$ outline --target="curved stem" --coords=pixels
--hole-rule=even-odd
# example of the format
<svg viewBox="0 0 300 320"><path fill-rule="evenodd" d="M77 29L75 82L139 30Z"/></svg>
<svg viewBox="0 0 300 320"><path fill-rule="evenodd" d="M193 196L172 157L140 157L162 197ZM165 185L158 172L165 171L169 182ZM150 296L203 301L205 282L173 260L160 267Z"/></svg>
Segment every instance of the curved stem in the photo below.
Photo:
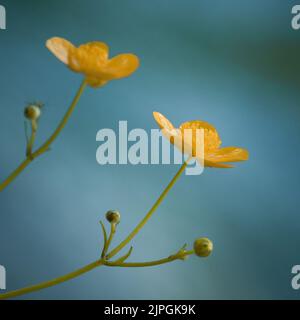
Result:
<svg viewBox="0 0 300 320"><path fill-rule="evenodd" d="M108 250L111 243L115 234L116 230L116 225L115 223L111 223L111 228L109 236L104 249L103 252L104 256L106 256L107 250Z"/></svg>
<svg viewBox="0 0 300 320"><path fill-rule="evenodd" d="M104 264L102 260L98 260L81 268L75 271L60 277L53 279L49 281L43 282L39 284L13 291L2 294L0 294L0 300L2 300L16 297L33 292L53 286L67 281L75 278L81 275L90 271L95 268L100 266Z"/></svg>
<svg viewBox="0 0 300 320"><path fill-rule="evenodd" d="M107 233L104 225L102 221L100 221L101 227L102 227L103 237L103 249L101 254L101 258L104 258L106 253L105 250L106 250L107 242Z"/></svg>
<svg viewBox="0 0 300 320"><path fill-rule="evenodd" d="M188 160L184 162L184 163L176 174L166 188L162 193L155 203L143 219L136 227L128 236L125 240L124 240L114 249L106 256L108 260L114 256L128 244L138 233L151 217L168 193L172 188L177 180L183 172L185 169L188 163L189 159Z"/></svg>
<svg viewBox="0 0 300 320"><path fill-rule="evenodd" d="M87 84L85 79L81 85L72 103L63 118L54 132L46 142L39 148L22 162L17 169L14 170L0 185L0 192L4 190L30 163L33 160L44 153L48 151L50 146L58 136L62 130L65 126L73 112Z"/></svg>
<svg viewBox="0 0 300 320"><path fill-rule="evenodd" d="M83 92L87 85L87 84L86 80L83 80L78 91L77 92L75 98L74 98L72 103L63 118L54 132L50 137L38 150L33 153L33 158L35 158L46 152L57 137L63 129L67 123L75 108Z"/></svg>
<svg viewBox="0 0 300 320"><path fill-rule="evenodd" d="M1 294L0 295L0 300L3 300L13 298L30 293L51 287L57 285L75 278L80 276L98 267L103 265L113 267L146 267L155 266L168 263L177 260L183 260L183 255L179 252L178 254L172 255L167 258L152 261L148 262L134 262L130 263L122 262L112 262L101 259L91 263L79 269L60 277L31 286ZM186 256L194 254L194 249L189 251L185 251L184 256ZM130 255L132 248L127 255L128 256Z"/></svg>
<svg viewBox="0 0 300 320"><path fill-rule="evenodd" d="M137 267L135 268L143 267L147 267L160 265L175 261L176 260L182 260L182 256L177 255L173 255L163 259L146 262L132 262L126 263L126 262L119 264L113 262L107 261L103 262L105 263L105 265L113 267ZM194 250L190 250L192 251L187 251L185 254L186 256L194 254Z"/></svg>

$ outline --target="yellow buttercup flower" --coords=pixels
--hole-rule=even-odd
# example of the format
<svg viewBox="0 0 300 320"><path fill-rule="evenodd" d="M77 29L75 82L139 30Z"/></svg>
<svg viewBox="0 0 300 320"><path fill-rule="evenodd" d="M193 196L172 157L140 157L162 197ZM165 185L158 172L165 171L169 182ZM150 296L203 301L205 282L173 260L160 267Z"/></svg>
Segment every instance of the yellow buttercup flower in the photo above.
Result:
<svg viewBox="0 0 300 320"><path fill-rule="evenodd" d="M204 129L204 159L197 159L203 162L205 167L227 168L231 168L234 166L224 163L230 162L243 161L248 160L249 156L248 152L246 149L235 147L228 147L220 148L222 141L221 141L217 131L212 125L204 121L196 120L183 123L179 128L175 128L171 122L164 116L158 112L154 112L153 115L156 121L161 129L164 136L182 152L187 153L192 157L196 157L196 149L198 148L196 136L196 129ZM187 140L183 130L190 129L191 133L191 141L184 141L184 137Z"/></svg>
<svg viewBox="0 0 300 320"><path fill-rule="evenodd" d="M100 87L107 83L108 81L129 76L139 67L139 58L133 54L121 54L109 59L109 48L104 42L92 42L76 47L68 41L62 38L55 37L50 39L46 43L46 47L61 61L69 67L72 71L84 74L89 85L93 87Z"/></svg>

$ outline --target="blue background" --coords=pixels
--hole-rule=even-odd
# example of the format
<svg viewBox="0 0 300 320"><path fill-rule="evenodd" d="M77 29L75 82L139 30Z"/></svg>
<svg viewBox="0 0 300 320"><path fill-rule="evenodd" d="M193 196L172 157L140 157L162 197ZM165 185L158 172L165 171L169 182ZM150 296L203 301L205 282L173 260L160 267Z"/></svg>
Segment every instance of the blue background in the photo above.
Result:
<svg viewBox="0 0 300 320"><path fill-rule="evenodd" d="M3 179L23 160L25 147L23 109L27 101L40 100L46 103L41 121L37 143L41 144L55 128L79 86L82 77L71 72L55 59L44 47L45 40L53 36L62 36L77 44L95 40L108 42L112 55L131 51L140 57L142 67L130 78L112 82L98 90L88 89L84 94L72 118L50 152L37 159L13 184L0 194L0 263L7 268L7 288L11 290L59 276L95 260L99 256L102 238L98 222L108 209L118 209L123 216L114 244L123 239L140 220L178 169L176 165L130 166L98 166L95 157L97 145L95 137L100 128L117 128L119 120L129 120L129 128L156 128L151 111L160 111L176 124L193 119L207 120L218 128L223 144L245 147L250 151L251 159L230 170L207 169L201 176L183 176L148 224L133 241L134 251L130 260L137 261L157 259L175 252L186 242L191 245L196 237L207 236L213 240L215 249L211 257L202 259L196 257L159 267L136 269L101 268L67 283L22 297L34 299L270 299L300 298L300 293L291 288L291 267L300 263L299 164L299 113L300 32L291 28L291 8L297 1L266 0L262 1L204 1L72 0L34 1L0 0L7 10L8 29L0 32L0 109L0 174Z"/></svg>

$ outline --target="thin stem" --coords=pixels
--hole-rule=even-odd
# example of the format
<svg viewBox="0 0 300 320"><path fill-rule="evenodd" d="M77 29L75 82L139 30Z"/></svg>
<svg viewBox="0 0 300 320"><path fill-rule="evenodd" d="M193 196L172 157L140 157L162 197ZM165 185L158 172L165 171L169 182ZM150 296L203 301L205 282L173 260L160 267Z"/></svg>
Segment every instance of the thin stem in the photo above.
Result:
<svg viewBox="0 0 300 320"><path fill-rule="evenodd" d="M2 294L0 294L0 300L2 300L16 297L43 289L60 284L67 281L75 278L94 269L104 264L102 260L98 260L79 269L75 271L60 277L53 279L49 281L43 282L39 284L13 291Z"/></svg>
<svg viewBox="0 0 300 320"><path fill-rule="evenodd" d="M104 249L103 251L103 255L105 256L107 252L115 234L116 230L116 225L115 223L111 223L111 228L109 236Z"/></svg>
<svg viewBox="0 0 300 320"><path fill-rule="evenodd" d="M32 160L29 158L28 158L22 162L17 169L14 170L11 174L4 182L0 184L0 192L4 190L21 172L29 165Z"/></svg>
<svg viewBox="0 0 300 320"><path fill-rule="evenodd" d="M133 262L131 263L119 262L120 260L115 261L117 262L112 262L101 259L91 263L83 267L65 275L60 277L31 286L1 294L0 295L0 300L10 299L51 287L73 279L82 275L98 267L103 265L113 267L146 267L155 266L168 263L173 261L182 259L183 255L179 251L177 254L169 256L168 258L161 259L148 262ZM185 251L184 256L186 256L194 254L194 249L189 251ZM130 255L132 249L131 249L126 256Z"/></svg>
<svg viewBox="0 0 300 320"><path fill-rule="evenodd" d="M133 250L133 249L132 245L129 250L126 254L115 261L114 260L115 264L121 264L125 262L130 256Z"/></svg>
<svg viewBox="0 0 300 320"><path fill-rule="evenodd" d="M34 144L36 136L37 130L37 124L36 120L32 120L31 123L31 135L29 139L27 144L26 155L29 158L33 157L32 156L32 151Z"/></svg>
<svg viewBox="0 0 300 320"><path fill-rule="evenodd" d="M101 254L101 258L104 258L106 253L105 250L106 250L107 242L107 233L104 225L102 221L100 221L101 226L102 228L103 236L103 240L104 244L103 245L103 249Z"/></svg>
<svg viewBox="0 0 300 320"><path fill-rule="evenodd" d="M29 165L31 161L44 153L48 151L50 146L58 136L67 123L75 108L87 84L85 79L81 85L72 103L63 118L54 132L46 142L29 157L22 162L17 169L14 170L0 185L0 192L4 190L25 168Z"/></svg>
<svg viewBox="0 0 300 320"><path fill-rule="evenodd" d="M105 261L104 264L108 266L115 267L132 267L136 268L143 267L147 267L160 265L172 262L176 260L182 260L182 256L178 255L174 255L163 259L146 262L131 262L127 263L125 262L120 264L114 263L116 262ZM194 254L194 250L190 250L192 251L186 251L185 255L188 256L188 255L192 255Z"/></svg>
<svg viewBox="0 0 300 320"><path fill-rule="evenodd" d="M26 143L28 146L29 142L28 127L28 123L25 119L24 124L24 130Z"/></svg>
<svg viewBox="0 0 300 320"><path fill-rule="evenodd" d="M184 162L184 163L176 174L166 188L162 193L155 203L143 219L136 227L128 236L125 240L124 240L114 249L107 255L107 259L109 259L116 255L120 250L121 250L134 238L147 222L159 206L168 193L172 188L177 180L184 171L188 163L189 159L188 160Z"/></svg>
<svg viewBox="0 0 300 320"><path fill-rule="evenodd" d="M72 103L63 118L54 132L50 137L38 150L33 153L33 157L35 158L46 152L49 148L50 146L58 136L63 129L67 123L75 108L83 92L87 85L87 84L86 80L83 80L79 89L77 92L75 97Z"/></svg>

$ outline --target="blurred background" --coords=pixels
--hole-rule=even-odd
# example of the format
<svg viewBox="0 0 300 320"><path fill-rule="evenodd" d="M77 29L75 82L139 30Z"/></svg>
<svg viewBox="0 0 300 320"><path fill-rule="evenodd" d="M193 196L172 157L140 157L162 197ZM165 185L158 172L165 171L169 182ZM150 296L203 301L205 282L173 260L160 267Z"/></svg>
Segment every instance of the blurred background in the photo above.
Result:
<svg viewBox="0 0 300 320"><path fill-rule="evenodd" d="M112 82L100 89L87 89L69 123L49 152L38 159L10 186L0 194L0 263L7 268L7 289L12 290L62 275L97 259L101 251L102 239L99 221L110 208L121 211L122 219L114 244L123 239L140 220L178 169L177 165L99 166L96 161L96 132L103 127L117 130L119 120L127 120L129 129L142 128L148 131L156 126L151 113L156 110L164 114L175 124L194 119L206 120L217 127L224 145L234 145L248 148L251 157L248 162L238 164L232 170L208 169L200 176L183 176L145 228L133 241L132 261L145 261L165 257L175 252L186 242L191 246L197 237L206 236L213 240L215 248L208 260L195 257L159 267L136 269L100 268L67 283L22 297L24 299L299 299L300 292L291 288L291 267L299 263L300 225L299 117L300 32L291 28L291 9L298 1L267 0L263 1L165 0L140 1L136 0L59 0L45 1L1 0L7 11L7 31L0 31L0 129L0 175L3 180L24 158L25 143L23 109L27 102L38 99L45 103L36 144L41 144L52 132L68 107L81 81L81 76L71 72L45 49L44 42L52 36L62 36L77 44L97 40L109 43L112 55L130 51L140 57L141 67L129 78Z"/></svg>

